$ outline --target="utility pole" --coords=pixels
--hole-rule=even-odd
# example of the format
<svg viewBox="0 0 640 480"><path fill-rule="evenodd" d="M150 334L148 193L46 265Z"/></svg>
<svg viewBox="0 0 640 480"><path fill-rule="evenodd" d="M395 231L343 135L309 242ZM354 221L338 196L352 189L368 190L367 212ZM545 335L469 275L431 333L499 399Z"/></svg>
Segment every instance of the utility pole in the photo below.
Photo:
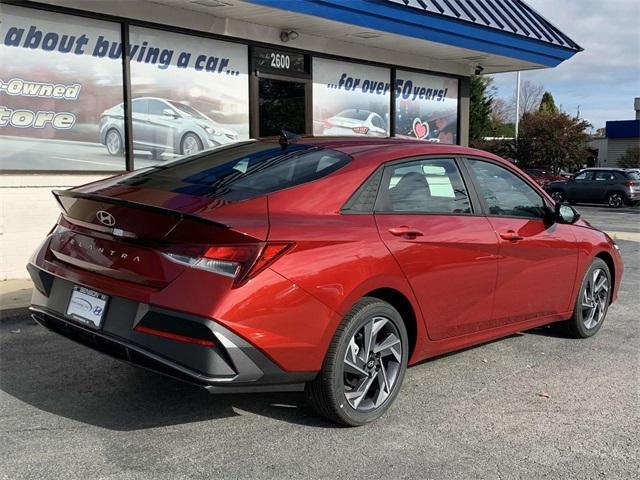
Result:
<svg viewBox="0 0 640 480"><path fill-rule="evenodd" d="M516 107L515 130L515 139L517 143L518 137L519 128L520 112L520 71L517 72L516 89Z"/></svg>

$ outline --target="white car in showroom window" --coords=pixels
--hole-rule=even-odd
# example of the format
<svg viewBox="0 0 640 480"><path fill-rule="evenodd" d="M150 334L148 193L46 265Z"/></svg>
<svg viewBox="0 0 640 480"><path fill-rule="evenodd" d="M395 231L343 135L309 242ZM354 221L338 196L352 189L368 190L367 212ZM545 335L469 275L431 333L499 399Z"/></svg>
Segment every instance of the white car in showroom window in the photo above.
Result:
<svg viewBox="0 0 640 480"><path fill-rule="evenodd" d="M188 155L196 153L204 149L238 141L238 133L231 129L224 127L193 107L177 101L154 97L140 97L132 100L133 145L136 150L142 150L150 152L154 159L160 159L165 152L175 155ZM124 114L123 105L119 104L104 111L100 119L100 141L111 155L121 155L124 147Z"/></svg>
<svg viewBox="0 0 640 480"><path fill-rule="evenodd" d="M388 136L386 122L382 116L374 112L363 109L348 109L342 111L325 121L323 127L323 135L332 136L357 136L361 135L372 136Z"/></svg>

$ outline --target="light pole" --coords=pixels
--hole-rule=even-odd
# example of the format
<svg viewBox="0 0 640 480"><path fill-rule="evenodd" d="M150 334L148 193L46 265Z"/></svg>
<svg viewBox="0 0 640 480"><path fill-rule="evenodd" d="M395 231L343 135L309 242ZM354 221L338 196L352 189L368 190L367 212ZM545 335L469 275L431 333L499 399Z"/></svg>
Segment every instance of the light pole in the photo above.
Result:
<svg viewBox="0 0 640 480"><path fill-rule="evenodd" d="M520 112L520 71L517 72L516 87L516 107L515 130L515 139L517 143L518 137L519 128Z"/></svg>

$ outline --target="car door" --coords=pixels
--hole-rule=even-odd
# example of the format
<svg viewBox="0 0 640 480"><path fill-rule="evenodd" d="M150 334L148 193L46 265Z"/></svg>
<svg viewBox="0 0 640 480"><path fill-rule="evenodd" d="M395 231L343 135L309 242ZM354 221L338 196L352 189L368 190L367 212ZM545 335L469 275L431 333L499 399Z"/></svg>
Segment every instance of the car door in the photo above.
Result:
<svg viewBox="0 0 640 480"><path fill-rule="evenodd" d="M567 312L572 306L572 295L578 260L578 248L571 226L554 222L549 214L550 208L541 194L531 185L512 170L496 162L469 158L466 164L489 221L499 238L498 277L493 310L494 322L496 326Z"/></svg>
<svg viewBox="0 0 640 480"><path fill-rule="evenodd" d="M380 237L393 255L412 287L423 315L430 339L438 340L478 331L488 327L491 320L491 312L497 272L497 238L487 218L478 212L463 181L456 161L451 158L423 158L393 163L385 167L374 213Z"/></svg>
<svg viewBox="0 0 640 480"><path fill-rule="evenodd" d="M579 202L580 201L589 201L591 196L591 191L593 187L593 171L584 171L579 173L567 182L567 200Z"/></svg>
<svg viewBox="0 0 640 480"><path fill-rule="evenodd" d="M180 121L180 114L168 104L163 101L154 99L149 99L149 115L150 127L152 132L153 144L158 147L170 149L174 149L174 133ZM168 112L174 112L170 116Z"/></svg>
<svg viewBox="0 0 640 480"><path fill-rule="evenodd" d="M598 202L602 202L606 199L606 195L611 191L620 189L616 188L618 183L622 183L616 177L616 173L609 171L596 171L594 174L593 180L589 189L589 201Z"/></svg>
<svg viewBox="0 0 640 480"><path fill-rule="evenodd" d="M132 102L132 125L134 146L144 147L148 146L153 142L152 135L152 131L149 124L148 105L148 100L143 98L139 99L134 99Z"/></svg>

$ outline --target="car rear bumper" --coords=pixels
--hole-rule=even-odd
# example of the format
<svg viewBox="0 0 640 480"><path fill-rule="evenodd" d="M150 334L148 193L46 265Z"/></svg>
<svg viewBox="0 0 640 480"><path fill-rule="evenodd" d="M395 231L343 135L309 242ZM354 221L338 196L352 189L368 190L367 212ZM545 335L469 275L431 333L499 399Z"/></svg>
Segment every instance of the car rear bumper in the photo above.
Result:
<svg viewBox="0 0 640 480"><path fill-rule="evenodd" d="M288 372L284 371L252 345L223 326L214 321L133 301L122 297L110 296L101 327L97 329L81 324L70 318L65 314L74 284L30 264L28 269L36 287L32 296L31 309L33 317L38 323L52 331L116 359L193 384L201 386L213 393L228 393L258 391L287 391L302 390L306 381L313 379L317 372ZM184 342L134 330L136 325L180 335L185 333L198 338L205 338L213 345L204 345Z"/></svg>

